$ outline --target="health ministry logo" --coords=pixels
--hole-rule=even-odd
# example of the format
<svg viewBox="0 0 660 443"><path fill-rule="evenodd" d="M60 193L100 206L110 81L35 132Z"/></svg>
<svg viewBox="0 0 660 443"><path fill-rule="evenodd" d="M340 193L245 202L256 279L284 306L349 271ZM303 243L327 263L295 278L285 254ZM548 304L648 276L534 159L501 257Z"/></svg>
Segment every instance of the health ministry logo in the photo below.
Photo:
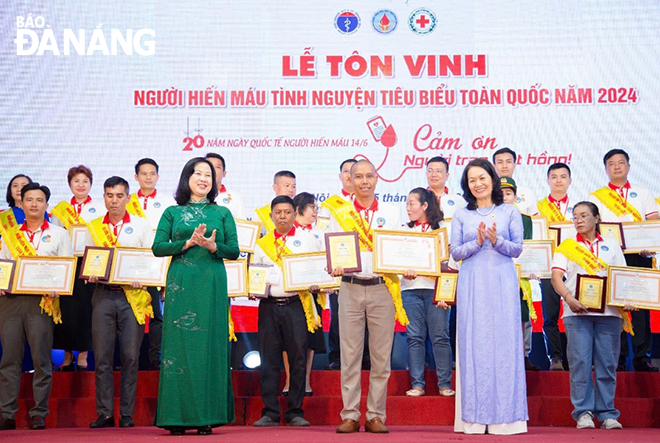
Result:
<svg viewBox="0 0 660 443"><path fill-rule="evenodd" d="M151 56L155 54L155 30L151 29L126 30L116 29L104 30L102 23L96 25L94 30L78 29L65 29L58 31L52 29L43 16L32 17L31 13L26 17L16 16L16 54L21 56L50 54L58 56L62 55L66 56L75 54L83 56L100 55L130 55Z"/></svg>
<svg viewBox="0 0 660 443"><path fill-rule="evenodd" d="M355 12L351 10L343 10L338 13L335 17L334 24L336 28L340 33L349 35L355 33L359 29L361 22L359 15Z"/></svg>

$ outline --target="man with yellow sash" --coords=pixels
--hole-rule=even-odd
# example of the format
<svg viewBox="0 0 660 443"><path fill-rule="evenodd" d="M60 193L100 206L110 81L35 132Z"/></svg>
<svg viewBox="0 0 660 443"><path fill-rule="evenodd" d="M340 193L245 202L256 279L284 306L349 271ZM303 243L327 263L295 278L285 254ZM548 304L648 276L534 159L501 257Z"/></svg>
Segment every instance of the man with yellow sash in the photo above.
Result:
<svg viewBox="0 0 660 443"><path fill-rule="evenodd" d="M127 210L130 214L147 219L151 227L155 230L165 209L176 204L172 196L158 192L157 185L159 178L159 167L155 160L148 158L142 158L135 164L135 179L139 185L138 191L131 195ZM162 338L162 325L163 321L161 305L161 294L157 287L150 287L146 289L151 296L152 300L151 304L154 315L149 321L148 329L150 370L158 370L160 366L160 353Z"/></svg>
<svg viewBox="0 0 660 443"><path fill-rule="evenodd" d="M631 185L628 179L630 169L629 156L623 149L613 149L606 153L603 160L609 180L609 184L593 192L589 197L589 201L593 202L599 208L602 222L637 222L645 220L656 220L660 218L658 214L658 205L650 191L643 187ZM635 333L632 337L633 366L636 371L651 372L658 372L658 368L652 366L650 356L652 345L650 314L649 310L640 310L632 313L632 322ZM649 251L643 251L638 254L625 254L626 262L628 266L652 268L652 257L656 253ZM628 337L624 332L621 338L621 351L617 370L624 371L626 358L629 354Z"/></svg>
<svg viewBox="0 0 660 443"><path fill-rule="evenodd" d="M261 418L253 424L262 427L279 426L281 416L278 397L281 364L284 351L288 357L290 372L290 382L286 409L284 416L287 426L310 426L309 422L304 419L302 405L305 389L305 378L308 330L312 332L318 327L314 313L315 308L309 291L293 292L285 292L282 269L282 257L288 254L320 251L318 242L310 232L294 227L295 216L294 201L288 196L279 196L272 200L270 217L275 229L258 240L251 263L269 266L267 279L268 289L268 297L260 300L258 311L258 341L261 358L260 377L261 394L264 404ZM311 291L318 292L318 287L310 287Z"/></svg>
<svg viewBox="0 0 660 443"><path fill-rule="evenodd" d="M569 198L567 191L572 182L570 167L563 163L554 163L547 170L547 181L551 193L545 198L537 202L537 207L540 215L545 216L549 224L560 222L572 221L572 202ZM563 371L563 348L558 323L560 313L561 299L552 286L550 279L544 278L541 282L543 322L543 329L546 345L547 353L550 360L550 371Z"/></svg>
<svg viewBox="0 0 660 443"><path fill-rule="evenodd" d="M0 290L0 339L2 347L2 358L0 362L0 430L15 429L15 416L18 410L18 398L21 375L21 366L26 338L29 344L34 365L33 392L35 405L29 411L30 418L29 429L44 429L52 383L52 370L51 355L54 323L61 322L58 295L52 292L43 296L7 294ZM21 256L73 256L72 248L68 232L60 227L49 224L44 218L50 196L50 189L37 183L28 183L22 189L22 207L25 212L25 221L20 225L4 233L0 253L0 260L15 260Z"/></svg>
<svg viewBox="0 0 660 443"><path fill-rule="evenodd" d="M119 337L121 361L120 416L119 427L130 427L134 425L132 417L134 411L140 350L144 333L146 316L153 317L150 294L136 281L129 286L117 286L100 283L97 278L90 278L90 283L97 283L92 298L92 341L95 360L95 380L97 420L90 424L91 428L115 427L114 410L114 391L113 368L115 341ZM103 247L113 247L120 246L150 248L152 244L153 232L148 220L128 214L127 207L130 197L128 181L120 177L114 176L105 180L103 197L107 211L105 215L88 223L87 244Z"/></svg>
<svg viewBox="0 0 660 443"><path fill-rule="evenodd" d="M595 428L593 417L597 417L602 429L619 429L623 426L618 422L619 412L614 405L619 339L621 328L631 331L626 311L635 310L633 306L627 305L622 309L605 305L603 311L589 310L581 303L577 287L578 275L605 277L609 266L625 266L625 259L618 243L614 240L602 237L597 229L600 218L597 206L590 202L579 202L574 205L573 220L577 233L575 237L566 239L556 248L552 265L552 284L563 299L563 318L567 340L567 355L570 373L570 395L574 408L572 415L579 429Z"/></svg>
<svg viewBox="0 0 660 443"><path fill-rule="evenodd" d="M351 178L355 193L351 202L332 197L323 203L332 213L331 232L358 232L362 269L360 273L345 274L341 267L330 270L332 275L342 279L339 294L339 324L341 339L341 379L343 408L341 412L342 423L337 429L337 433L353 433L360 429L361 362L363 353L365 325L369 324L369 344L371 364L365 428L367 432L387 433L389 429L385 426L387 386L391 370L391 353L394 335L395 319L405 326L408 322L402 304L399 277L391 274L380 275L373 272L373 229L400 229L400 210L394 206L380 202L374 197L378 179L374 166L369 161L361 160L351 166Z"/></svg>
<svg viewBox="0 0 660 443"><path fill-rule="evenodd" d="M296 194L296 175L292 172L287 170L278 171L274 176L272 188L276 196L287 196L293 199ZM254 210L258 218L263 224L262 234L272 233L275 228L270 216L271 210L270 204L268 204Z"/></svg>

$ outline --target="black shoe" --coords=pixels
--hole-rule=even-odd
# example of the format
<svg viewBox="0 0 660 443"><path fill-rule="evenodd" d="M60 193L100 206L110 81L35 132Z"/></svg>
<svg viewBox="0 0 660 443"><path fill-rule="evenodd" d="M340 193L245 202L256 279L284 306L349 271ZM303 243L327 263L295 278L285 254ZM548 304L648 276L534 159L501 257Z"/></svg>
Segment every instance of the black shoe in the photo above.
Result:
<svg viewBox="0 0 660 443"><path fill-rule="evenodd" d="M77 365L76 370L76 372L86 372L88 368L89 367L85 366Z"/></svg>
<svg viewBox="0 0 660 443"><path fill-rule="evenodd" d="M16 424L14 419L7 418L3 416L0 416L0 430L12 430L16 429Z"/></svg>
<svg viewBox="0 0 660 443"><path fill-rule="evenodd" d="M530 357L525 357L524 361L525 365L525 370L528 371L539 371L540 369L541 368L537 365L533 364L529 358Z"/></svg>
<svg viewBox="0 0 660 443"><path fill-rule="evenodd" d="M74 372L75 370L74 364L72 361L70 364L61 366L56 370L59 372Z"/></svg>
<svg viewBox="0 0 660 443"><path fill-rule="evenodd" d="M313 396L313 391L311 390L307 391L307 389L304 394L305 397L309 397Z"/></svg>
<svg viewBox="0 0 660 443"><path fill-rule="evenodd" d="M119 423L119 427L124 428L130 427L134 427L134 421L131 416L125 415L127 416L120 416Z"/></svg>
<svg viewBox="0 0 660 443"><path fill-rule="evenodd" d="M114 427L115 425L114 416L105 416L101 415L99 416L98 416L97 420L91 423L90 424L90 428L101 428Z"/></svg>
<svg viewBox="0 0 660 443"><path fill-rule="evenodd" d="M46 427L44 417L40 416L32 416L30 419L29 425L29 429L33 430L37 430L46 429Z"/></svg>
<svg viewBox="0 0 660 443"><path fill-rule="evenodd" d="M207 425L205 426L199 427L197 430L197 434L200 435L210 435L212 434L212 430L211 426Z"/></svg>
<svg viewBox="0 0 660 443"><path fill-rule="evenodd" d="M185 428L183 427L170 427L169 430L171 435L184 435L185 433Z"/></svg>
<svg viewBox="0 0 660 443"><path fill-rule="evenodd" d="M644 362L640 364L635 364L635 371L642 372L659 372L660 370L659 368L652 366L650 362Z"/></svg>
<svg viewBox="0 0 660 443"><path fill-rule="evenodd" d="M625 363L618 363L616 370L616 372L625 372L626 370L626 368Z"/></svg>
<svg viewBox="0 0 660 443"><path fill-rule="evenodd" d="M287 397L289 393L289 390L282 390L281 394L283 395L281 396Z"/></svg>
<svg viewBox="0 0 660 443"><path fill-rule="evenodd" d="M339 362L332 362L328 364L325 369L328 370L340 370L341 367Z"/></svg>

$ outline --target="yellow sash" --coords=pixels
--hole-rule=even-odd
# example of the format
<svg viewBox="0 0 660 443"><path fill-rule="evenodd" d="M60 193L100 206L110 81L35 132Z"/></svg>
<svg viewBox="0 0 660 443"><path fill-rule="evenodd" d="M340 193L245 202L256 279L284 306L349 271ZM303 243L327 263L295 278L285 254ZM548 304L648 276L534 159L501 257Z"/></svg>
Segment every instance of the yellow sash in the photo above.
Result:
<svg viewBox="0 0 660 443"><path fill-rule="evenodd" d="M79 217L75 209L68 201L63 201L59 203L52 209L51 214L59 219L64 225L67 229L73 224L79 224Z"/></svg>
<svg viewBox="0 0 660 443"><path fill-rule="evenodd" d="M336 195L334 195L325 200L322 205L328 209L338 222L345 232L357 232L361 251L373 251L373 232L371 228L365 232L362 217L354 208L353 204ZM384 280L387 288L391 295L394 304L395 312L395 319L402 325L406 327L409 323L407 316L402 304L400 281L398 276L394 274L381 274Z"/></svg>
<svg viewBox="0 0 660 443"><path fill-rule="evenodd" d="M37 254L31 243L26 239L24 234L18 228L13 230L3 237L11 254L15 259L22 256L32 257L33 256L37 256ZM55 324L61 324L62 322L59 298L55 298L44 296L40 300L40 307L43 312L52 317Z"/></svg>
<svg viewBox="0 0 660 443"><path fill-rule="evenodd" d="M534 321L538 318L534 308L533 304L531 284L528 278L521 278L519 281L519 286L521 289L523 294L522 298L526 303L529 310L530 320Z"/></svg>
<svg viewBox="0 0 660 443"><path fill-rule="evenodd" d="M618 217L630 214L633 216L634 221L643 221L643 218L634 206L624 200L616 191L612 190L609 186L604 186L591 194L595 196L613 213Z"/></svg>
<svg viewBox="0 0 660 443"><path fill-rule="evenodd" d="M297 291L302 304L306 319L308 332L314 333L320 324L315 315L315 308L311 294L309 291ZM275 245L275 238L273 233L269 232L268 234L257 241L257 243L270 259L278 266L282 269L281 257L278 257ZM293 253L284 245L283 252L286 256Z"/></svg>
<svg viewBox="0 0 660 443"><path fill-rule="evenodd" d="M565 240L556 248L556 252L563 254L566 258L582 267L591 275L596 275L601 269L607 269L608 264L580 244L573 238L569 238ZM629 315L619 307L623 320L623 330L634 335Z"/></svg>
<svg viewBox="0 0 660 443"><path fill-rule="evenodd" d="M267 233L271 233L275 230L275 226L270 216L271 211L270 204L268 204L260 208L257 208L255 211L267 232Z"/></svg>
<svg viewBox="0 0 660 443"><path fill-rule="evenodd" d="M553 202L551 202L546 196L546 198L537 202L537 206L539 213L547 218L549 223L555 222L559 222L566 221L565 217Z"/></svg>
<svg viewBox="0 0 660 443"><path fill-rule="evenodd" d="M0 212L0 235L4 236L14 230L19 230L20 226L17 222L13 212L12 208L8 208L7 210Z"/></svg>
<svg viewBox="0 0 660 443"><path fill-rule="evenodd" d="M126 207L127 211L131 214L142 218L146 218L146 215L142 207L139 199L137 193L133 193L129 202Z"/></svg>
<svg viewBox="0 0 660 443"><path fill-rule="evenodd" d="M151 295L144 289L137 289L127 285L121 285L122 288L134 314L138 323L142 325L146 323L145 316L153 318L154 314L151 305ZM114 234L110 229L108 224L103 224L103 217L99 217L86 225L93 239L96 246L105 247L114 247L119 245Z"/></svg>

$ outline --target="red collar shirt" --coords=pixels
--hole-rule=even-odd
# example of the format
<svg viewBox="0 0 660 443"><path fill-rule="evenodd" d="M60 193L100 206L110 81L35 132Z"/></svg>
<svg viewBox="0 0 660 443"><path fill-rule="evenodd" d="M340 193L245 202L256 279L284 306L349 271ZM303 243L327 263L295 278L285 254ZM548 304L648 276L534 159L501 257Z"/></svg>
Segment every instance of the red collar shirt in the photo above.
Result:
<svg viewBox="0 0 660 443"><path fill-rule="evenodd" d="M25 223L18 229L32 245L39 256L54 256L69 257L73 256L71 241L67 230L44 221L41 227L35 231L30 231ZM17 259L11 255L11 254L3 238L0 253L0 259L11 260Z"/></svg>

